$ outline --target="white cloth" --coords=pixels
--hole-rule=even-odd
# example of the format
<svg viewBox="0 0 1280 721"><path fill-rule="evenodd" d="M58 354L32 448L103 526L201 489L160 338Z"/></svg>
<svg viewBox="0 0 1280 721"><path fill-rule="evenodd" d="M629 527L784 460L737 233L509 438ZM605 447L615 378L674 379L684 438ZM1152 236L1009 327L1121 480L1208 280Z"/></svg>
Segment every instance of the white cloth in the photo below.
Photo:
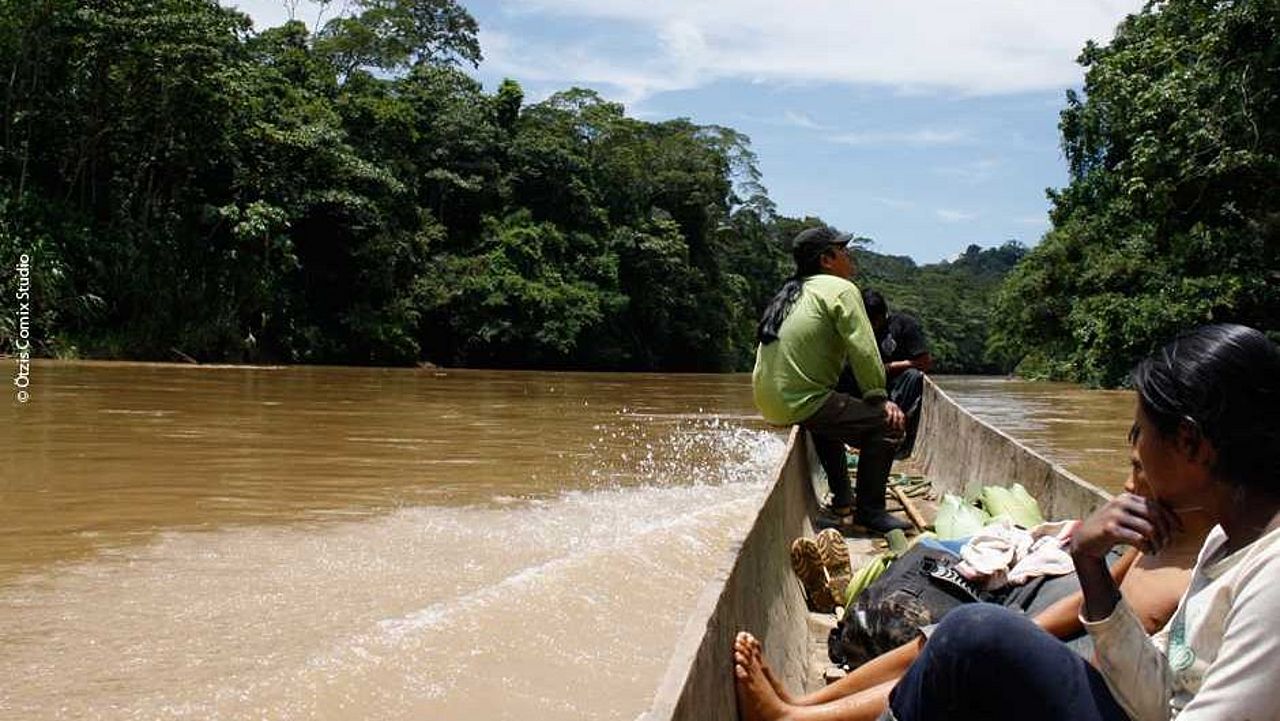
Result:
<svg viewBox="0 0 1280 721"><path fill-rule="evenodd" d="M1077 524L1073 521L1046 523L1029 530L1017 527L1008 518L999 518L986 526L962 547L960 553L962 560L955 569L971 581L981 584L985 590L994 590L1009 585L1020 585L1035 577L1047 575L1063 575L1074 571L1073 562L1064 547Z"/></svg>
<svg viewBox="0 0 1280 721"><path fill-rule="evenodd" d="M1225 554L1226 535L1216 526L1205 540L1187 591L1167 627L1148 639L1141 624L1123 599L1109 618L1083 624L1094 639L1098 664L1115 698L1135 721L1253 721L1280 721L1280 529L1275 529L1234 554ZM1171 648L1181 626L1184 643ZM1170 667L1180 656L1185 659L1180 670Z"/></svg>

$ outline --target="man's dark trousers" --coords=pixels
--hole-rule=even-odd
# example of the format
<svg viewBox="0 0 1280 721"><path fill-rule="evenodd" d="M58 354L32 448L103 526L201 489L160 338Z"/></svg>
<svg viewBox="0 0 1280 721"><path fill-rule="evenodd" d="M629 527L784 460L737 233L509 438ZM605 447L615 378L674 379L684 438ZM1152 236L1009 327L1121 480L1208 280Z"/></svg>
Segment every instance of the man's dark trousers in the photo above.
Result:
<svg viewBox="0 0 1280 721"><path fill-rule="evenodd" d="M888 432L886 415L882 404L868 403L840 391L833 391L817 412L798 424L809 432L832 493L832 508L843 509L856 505L846 463L845 444L859 448L857 494L857 508L861 514L886 509L885 490L894 455L901 438Z"/></svg>

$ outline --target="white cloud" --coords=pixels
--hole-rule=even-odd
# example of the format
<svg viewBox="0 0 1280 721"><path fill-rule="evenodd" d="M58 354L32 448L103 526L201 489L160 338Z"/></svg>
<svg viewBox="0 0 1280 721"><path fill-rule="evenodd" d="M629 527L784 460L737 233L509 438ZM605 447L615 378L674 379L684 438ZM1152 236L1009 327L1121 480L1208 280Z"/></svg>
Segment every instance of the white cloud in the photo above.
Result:
<svg viewBox="0 0 1280 721"><path fill-rule="evenodd" d="M571 42L539 40L537 33L520 33L519 49L485 50L493 70L521 77L534 73L569 83L609 83L632 100L665 89L687 89L723 79L788 83L871 84L896 88L903 92L952 92L981 95L1064 88L1079 83L1082 71L1073 61L1087 40L1108 41L1123 15L1141 9L1141 0L934 0L910 3L867 0L800 0L784 8L773 0L504 0L504 18L514 23L549 26L562 21L602 20L650 42L651 47L641 55L594 43L589 34Z"/></svg>
<svg viewBox="0 0 1280 721"><path fill-rule="evenodd" d="M1001 160L993 158L984 158L972 162L956 165L941 166L933 168L933 172L938 175L959 180L971 184L976 184L986 182L992 179L1003 164Z"/></svg>
<svg viewBox="0 0 1280 721"><path fill-rule="evenodd" d="M832 142L857 146L871 145L882 146L887 145L932 146L955 145L964 143L970 140L969 136L965 131L953 130L943 131L931 129L920 129L911 131L869 132L856 132L837 134L827 138Z"/></svg>
<svg viewBox="0 0 1280 721"><path fill-rule="evenodd" d="M739 114L735 117L740 120L763 125L782 127L790 127L818 131L832 131L832 126L821 123L806 113L788 110L779 115Z"/></svg>
<svg viewBox="0 0 1280 721"><path fill-rule="evenodd" d="M817 130L825 130L827 127L818 123L806 114L793 111L786 111L784 115L784 123L790 125L806 129Z"/></svg>
<svg viewBox="0 0 1280 721"><path fill-rule="evenodd" d="M610 86L610 96L628 103L658 92L695 88L722 79L788 84L807 83L869 84L894 88L903 93L948 92L979 95L1058 89L1080 83L1081 70L1073 61L1087 40L1107 41L1124 14L1139 10L1143 0L922 0L912 3L871 0L798 0L784 8L774 0L500 0L500 16L509 26L504 44L492 42L504 28L481 27L481 41L489 70L527 80ZM251 15L259 28L276 25L288 18L287 6L296 6L296 17L309 24L338 15L351 0L334 0L324 9L311 0L219 0ZM549 38L537 28L600 20L640 41L644 48L599 42L586 31L578 39Z"/></svg>
<svg viewBox="0 0 1280 721"><path fill-rule="evenodd" d="M978 217L976 213L967 212L949 209L938 209L934 212L938 218L949 223L955 223L973 220Z"/></svg>
<svg viewBox="0 0 1280 721"><path fill-rule="evenodd" d="M618 61L609 57L608 50L591 41L545 47L531 44L521 34L487 30L482 27L479 38L485 58L484 67L524 82L539 82L553 84L559 87L584 86L605 90L608 85L607 98L630 106L656 93L697 87L696 79L687 75L695 65L680 66L669 61L664 68L646 67ZM663 47L684 46L678 53L696 53L696 39L689 36L680 37L678 29L673 29L670 39Z"/></svg>
<svg viewBox="0 0 1280 721"><path fill-rule="evenodd" d="M897 210L908 210L916 207L915 202L895 198L883 197L873 197L872 200L877 203Z"/></svg>

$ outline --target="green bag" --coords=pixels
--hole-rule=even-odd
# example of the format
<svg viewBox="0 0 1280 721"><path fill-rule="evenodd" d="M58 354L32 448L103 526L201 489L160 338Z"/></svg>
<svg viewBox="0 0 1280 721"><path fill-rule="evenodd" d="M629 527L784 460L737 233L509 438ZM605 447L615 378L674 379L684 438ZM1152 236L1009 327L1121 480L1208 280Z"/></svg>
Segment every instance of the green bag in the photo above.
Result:
<svg viewBox="0 0 1280 721"><path fill-rule="evenodd" d="M1011 488L996 486L986 486L982 488L981 498L983 506L991 517L1006 516L1015 524L1024 528L1032 528L1044 522L1037 502L1020 484L1016 484Z"/></svg>
<svg viewBox="0 0 1280 721"><path fill-rule="evenodd" d="M989 518L987 513L952 494L944 494L934 525L938 537L943 540L957 540L974 535L984 527Z"/></svg>
<svg viewBox="0 0 1280 721"><path fill-rule="evenodd" d="M1038 503L1037 499L1033 496L1019 483L1015 483L1011 488L1011 492L1015 500L1017 500L1023 509L1026 520L1030 523L1025 527L1030 528L1042 524L1045 520Z"/></svg>

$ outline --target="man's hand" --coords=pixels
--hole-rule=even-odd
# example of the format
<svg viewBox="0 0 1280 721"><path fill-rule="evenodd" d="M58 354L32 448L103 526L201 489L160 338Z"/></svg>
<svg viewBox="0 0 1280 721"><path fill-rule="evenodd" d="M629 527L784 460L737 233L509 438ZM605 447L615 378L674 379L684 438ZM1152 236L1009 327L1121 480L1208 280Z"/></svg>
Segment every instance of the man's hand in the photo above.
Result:
<svg viewBox="0 0 1280 721"><path fill-rule="evenodd" d="M1146 553L1157 552L1168 544L1172 536L1180 527L1180 520L1166 505L1156 499L1122 492L1084 521L1073 535L1071 553L1074 557L1083 558L1102 559L1116 544L1125 544L1136 547Z"/></svg>
<svg viewBox="0 0 1280 721"><path fill-rule="evenodd" d="M933 363L933 359L930 353L926 352L910 359L887 362L889 363L884 364L887 378L893 378L910 369L917 369L923 373L927 373L931 370Z"/></svg>
<svg viewBox="0 0 1280 721"><path fill-rule="evenodd" d="M885 401L883 405L886 416L886 424L890 431L897 434L901 434L905 431L906 421L905 415L899 406L892 401Z"/></svg>

